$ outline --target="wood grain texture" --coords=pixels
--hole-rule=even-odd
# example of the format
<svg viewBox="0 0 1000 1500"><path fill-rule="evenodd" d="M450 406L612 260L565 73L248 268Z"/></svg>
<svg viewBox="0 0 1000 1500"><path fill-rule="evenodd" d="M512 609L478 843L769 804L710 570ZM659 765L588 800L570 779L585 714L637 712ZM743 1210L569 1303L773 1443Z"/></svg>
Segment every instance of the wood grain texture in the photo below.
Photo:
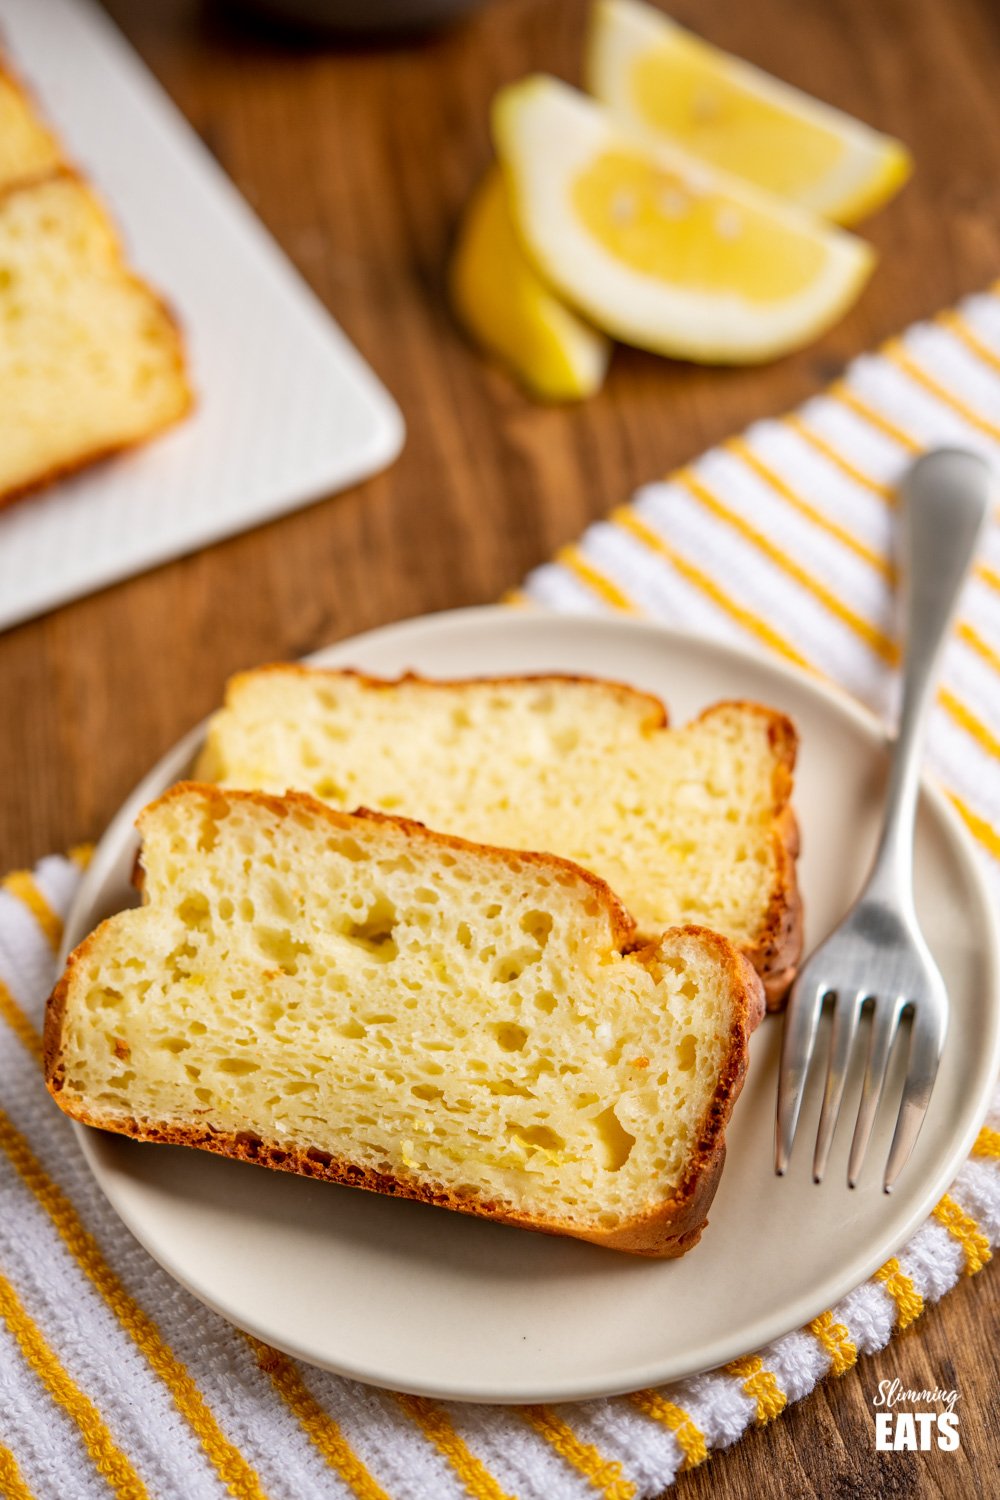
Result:
<svg viewBox="0 0 1000 1500"><path fill-rule="evenodd" d="M904 138L914 150L918 173L899 199L863 228L880 250L881 264L858 307L818 345L761 371L703 370L618 350L606 388L585 406L550 410L532 405L469 348L452 324L442 291L445 256L463 200L488 159L487 104L497 86L538 67L577 80L585 0L495 0L462 26L407 48L337 47L278 36L198 0L108 0L110 10L237 184L400 401L410 430L403 456L385 476L288 518L121 585L0 636L0 694L7 728L0 740L0 848L5 868L98 834L132 784L181 732L217 702L225 677L237 668L292 655L395 618L492 599L632 489L756 418L788 408L823 386L853 354L1000 274L1000 133L996 128L996 81L1000 74L1000 12L990 0L679 0L671 12L722 45ZM998 1446L997 1275L991 1267L885 1351L679 1483L678 1496L791 1497L978 1497L994 1492ZM880 1379L898 1376L905 1386L958 1385L962 1444L958 1454L875 1455L871 1401Z"/></svg>

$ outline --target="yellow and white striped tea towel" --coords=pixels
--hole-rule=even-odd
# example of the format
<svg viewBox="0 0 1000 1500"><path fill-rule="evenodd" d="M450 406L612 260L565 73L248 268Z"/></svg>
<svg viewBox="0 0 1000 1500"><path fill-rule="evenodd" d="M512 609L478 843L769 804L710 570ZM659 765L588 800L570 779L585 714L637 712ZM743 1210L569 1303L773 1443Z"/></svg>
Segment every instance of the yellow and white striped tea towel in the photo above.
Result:
<svg viewBox="0 0 1000 1500"><path fill-rule="evenodd" d="M714 1373L634 1396L555 1408L492 1408L441 1404L368 1388L301 1365L239 1333L174 1284L125 1231L84 1167L68 1124L41 1088L39 1031L63 917L80 874L72 861L52 858L8 879L0 896L0 1494L15 1500L218 1500L227 1494L246 1500L462 1500L641 1500L665 1489L681 1468L696 1464L879 1347L966 1274L980 1270L1000 1238L1000 1099L951 1191L899 1255L812 1324ZM719 636L753 641L833 678L883 713L892 697L891 487L908 455L933 442L960 441L1000 458L1000 296L985 295L853 366L843 382L790 418L761 424L641 495L528 580L526 597L555 608L636 609ZM1000 529L994 529L952 644L932 733L932 762L987 857L1000 893Z"/></svg>

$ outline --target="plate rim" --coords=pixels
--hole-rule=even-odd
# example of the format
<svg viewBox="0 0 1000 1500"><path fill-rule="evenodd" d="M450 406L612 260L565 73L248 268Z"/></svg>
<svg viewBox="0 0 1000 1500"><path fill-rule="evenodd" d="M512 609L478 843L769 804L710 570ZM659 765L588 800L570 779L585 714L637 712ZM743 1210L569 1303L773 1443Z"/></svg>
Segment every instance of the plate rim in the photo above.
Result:
<svg viewBox="0 0 1000 1500"><path fill-rule="evenodd" d="M592 1400L684 1379L713 1369L799 1329L862 1284L910 1239L948 1188L971 1149L1000 1071L1000 927L979 855L969 833L945 792L923 773L919 789L943 824L978 900L977 936L985 941L982 952L987 978L989 1045L981 1050L984 1080L971 1097L964 1130L952 1134L950 1147L941 1154L942 1166L914 1199L903 1226L861 1258L864 1274L851 1273L825 1279L822 1298L802 1296L783 1313L763 1320L769 1331L708 1346L707 1358L677 1362L666 1348L662 1357L635 1367L626 1378L606 1379L587 1374L549 1386L481 1387L474 1392L429 1381L399 1381L390 1370L371 1368L358 1361L338 1361L285 1339L263 1319L235 1318L229 1309L192 1283L144 1232L143 1225L115 1200L114 1169L101 1159L100 1144L105 1135L71 1120L78 1144L96 1182L123 1224L173 1279L229 1323L303 1362L364 1383L437 1399L487 1404ZM728 642L652 620L572 611L490 605L439 611L391 623L333 643L300 659L318 667L349 649L388 644L395 635L409 640L444 628L491 629L496 625L513 626L584 623L628 637L651 636L677 648L692 647L762 669L812 695L852 721L872 742L885 747L892 739L880 719L840 687L742 643ZM193 756L204 736L208 715L163 754L119 806L99 840L67 914L57 965L62 968L71 949L90 928L89 912L109 866L121 856L121 824L173 780Z"/></svg>

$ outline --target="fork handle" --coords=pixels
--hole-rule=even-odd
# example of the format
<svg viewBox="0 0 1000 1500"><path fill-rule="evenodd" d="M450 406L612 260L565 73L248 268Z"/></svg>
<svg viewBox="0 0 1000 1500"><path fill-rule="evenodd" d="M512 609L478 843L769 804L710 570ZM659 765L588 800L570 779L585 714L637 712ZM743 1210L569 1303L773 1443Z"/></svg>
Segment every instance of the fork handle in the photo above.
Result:
<svg viewBox="0 0 1000 1500"><path fill-rule="evenodd" d="M901 710L887 790L885 820L871 881L875 893L912 906L913 835L923 741L941 656L963 587L987 521L997 501L996 481L988 463L973 452L943 448L927 452L908 469L900 488L900 530L899 569L904 645Z"/></svg>

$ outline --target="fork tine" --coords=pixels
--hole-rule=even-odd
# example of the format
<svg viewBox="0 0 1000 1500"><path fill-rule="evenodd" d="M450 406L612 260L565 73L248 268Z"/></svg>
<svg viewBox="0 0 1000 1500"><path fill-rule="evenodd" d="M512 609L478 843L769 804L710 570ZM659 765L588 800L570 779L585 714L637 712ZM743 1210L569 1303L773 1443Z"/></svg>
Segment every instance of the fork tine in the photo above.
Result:
<svg viewBox="0 0 1000 1500"><path fill-rule="evenodd" d="M775 1136L775 1172L782 1176L788 1167L824 999L830 988L825 984L803 984L804 973L793 988L788 1004L784 1021Z"/></svg>
<svg viewBox="0 0 1000 1500"><path fill-rule="evenodd" d="M863 1167L874 1122L881 1098L890 1054L897 1030L903 1002L898 1000L886 1011L880 1011L877 999L872 1017L868 1054L859 1110L850 1152L848 1171L848 1186L855 1187Z"/></svg>
<svg viewBox="0 0 1000 1500"><path fill-rule="evenodd" d="M883 1182L884 1192L890 1193L897 1177L908 1159L922 1126L937 1073L945 1037L945 1023L926 1019L918 1010L913 1023L907 1076Z"/></svg>
<svg viewBox="0 0 1000 1500"><path fill-rule="evenodd" d="M851 1053L857 1030L860 1011L865 999L864 992L838 994L834 1009L826 1083L813 1161L813 1179L818 1185L823 1179L840 1111Z"/></svg>

